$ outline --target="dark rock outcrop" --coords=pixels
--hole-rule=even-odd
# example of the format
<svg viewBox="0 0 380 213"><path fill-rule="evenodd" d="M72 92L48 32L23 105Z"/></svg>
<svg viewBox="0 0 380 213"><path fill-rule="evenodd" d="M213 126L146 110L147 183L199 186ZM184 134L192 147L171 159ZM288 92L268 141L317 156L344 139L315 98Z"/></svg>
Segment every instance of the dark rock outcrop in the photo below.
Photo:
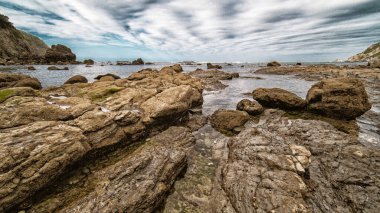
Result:
<svg viewBox="0 0 380 213"><path fill-rule="evenodd" d="M90 59L87 59L83 61L84 64L89 65L94 65L95 61L94 63L94 60Z"/></svg>
<svg viewBox="0 0 380 213"><path fill-rule="evenodd" d="M270 62L266 65L269 67L278 67L282 65L280 63L276 61L271 61L273 62Z"/></svg>
<svg viewBox="0 0 380 213"><path fill-rule="evenodd" d="M249 99L244 99L238 102L236 110L244 111L251 115L257 115L261 114L264 110L264 109L261 104L257 103L259 102L248 100Z"/></svg>
<svg viewBox="0 0 380 213"><path fill-rule="evenodd" d="M83 83L88 83L88 82L87 78L81 75L76 75L72 77L67 80L64 84L68 84Z"/></svg>
<svg viewBox="0 0 380 213"><path fill-rule="evenodd" d="M223 133L227 133L234 132L235 128L244 126L245 123L249 120L249 116L247 112L234 110L219 109L213 113L210 119L211 126L217 130Z"/></svg>
<svg viewBox="0 0 380 213"><path fill-rule="evenodd" d="M18 74L12 74L0 73L0 89L6 88L17 87L30 87L37 90L42 88L41 84L37 78L34 78L26 75Z"/></svg>
<svg viewBox="0 0 380 213"><path fill-rule="evenodd" d="M253 98L256 100L265 107L276 108L291 110L300 110L305 108L306 106L306 101L294 94L288 91L278 88L259 88L255 90L254 90L252 94L253 94Z"/></svg>
<svg viewBox="0 0 380 213"><path fill-rule="evenodd" d="M93 79L99 80L103 78L103 82L105 80L113 80L120 79L120 77L114 74L110 73L102 75L99 75Z"/></svg>
<svg viewBox="0 0 380 213"><path fill-rule="evenodd" d="M218 65L210 64L212 63L207 63L207 69L222 69L222 66Z"/></svg>
<svg viewBox="0 0 380 213"><path fill-rule="evenodd" d="M309 90L307 95L308 109L314 112L333 117L345 119L354 119L359 116L363 114L371 108L371 104L366 91L364 85L361 80L354 78L335 78L323 80L317 83Z"/></svg>
<svg viewBox="0 0 380 213"><path fill-rule="evenodd" d="M59 44L55 45L52 45L51 48L50 48L46 50L45 59L48 63L56 63L60 61L63 62L69 62L67 63L74 62L76 59L76 55L73 53L72 53L71 49L63 45Z"/></svg>
<svg viewBox="0 0 380 213"><path fill-rule="evenodd" d="M132 60L132 65L144 65L144 61L140 58L137 59L133 61Z"/></svg>

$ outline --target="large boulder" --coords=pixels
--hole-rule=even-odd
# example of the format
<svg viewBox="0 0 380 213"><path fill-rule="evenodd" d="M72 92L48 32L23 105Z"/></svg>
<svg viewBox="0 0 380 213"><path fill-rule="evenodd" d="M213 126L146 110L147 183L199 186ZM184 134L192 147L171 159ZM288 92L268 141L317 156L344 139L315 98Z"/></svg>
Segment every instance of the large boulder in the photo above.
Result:
<svg viewBox="0 0 380 213"><path fill-rule="evenodd" d="M137 59L132 62L132 65L144 65L144 61L140 58Z"/></svg>
<svg viewBox="0 0 380 213"><path fill-rule="evenodd" d="M264 109L261 104L257 103L259 102L249 100L247 99L242 99L237 105L237 110L244 111L251 115L257 115L261 114L264 110Z"/></svg>
<svg viewBox="0 0 380 213"><path fill-rule="evenodd" d="M0 76L0 89L4 88L17 87L30 87L34 89L40 89L42 88L41 84L37 78L34 78L26 75L16 74L11 74L1 73Z"/></svg>
<svg viewBox="0 0 380 213"><path fill-rule="evenodd" d="M319 82L312 86L307 95L308 109L314 112L325 115L338 118L347 119L354 119L359 116L363 114L371 108L371 104L364 86L361 80L354 78L335 78L333 79L329 79L323 80Z"/></svg>
<svg viewBox="0 0 380 213"><path fill-rule="evenodd" d="M94 63L94 60L90 59L87 59L83 61L84 64L89 65L94 65L95 61Z"/></svg>
<svg viewBox="0 0 380 213"><path fill-rule="evenodd" d="M73 62L76 60L76 56L71 50L71 49L63 45L59 44L55 45L51 45L53 46L47 50L45 56L45 60L49 63L54 62L52 63L56 63L60 61L63 62Z"/></svg>
<svg viewBox="0 0 380 213"><path fill-rule="evenodd" d="M76 75L72 77L67 80L64 84L69 84L82 83L86 83L88 82L87 78L81 75Z"/></svg>
<svg viewBox="0 0 380 213"><path fill-rule="evenodd" d="M213 113L210 119L211 126L217 130L223 133L226 133L233 132L235 128L240 127L242 127L249 119L250 118L248 113L244 111L230 110L223 109L219 109Z"/></svg>
<svg viewBox="0 0 380 213"><path fill-rule="evenodd" d="M266 65L269 67L278 67L282 65L280 63L276 61L271 61L273 62L270 62Z"/></svg>
<svg viewBox="0 0 380 213"><path fill-rule="evenodd" d="M253 94L253 98L259 102L261 104L266 107L275 108L277 108L289 110L297 110L304 109L306 106L306 101L301 98L298 96L288 91L278 88L259 88L255 90L254 90L252 94Z"/></svg>
<svg viewBox="0 0 380 213"><path fill-rule="evenodd" d="M222 69L222 66L218 65L210 64L212 63L207 63L207 69Z"/></svg>

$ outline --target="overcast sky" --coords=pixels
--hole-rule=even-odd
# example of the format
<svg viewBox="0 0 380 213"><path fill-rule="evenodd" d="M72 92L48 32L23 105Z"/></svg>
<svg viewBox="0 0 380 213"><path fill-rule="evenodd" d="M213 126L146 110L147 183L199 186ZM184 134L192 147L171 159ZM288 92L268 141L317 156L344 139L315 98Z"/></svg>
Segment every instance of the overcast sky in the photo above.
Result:
<svg viewBox="0 0 380 213"><path fill-rule="evenodd" d="M371 44L380 41L380 0L0 0L0 12L10 17L15 26L38 36L49 44L62 43L71 47L79 58L94 58L100 60L130 59L140 57L152 61L169 61L188 60L226 62L255 62L272 60L287 61L331 61L338 58L345 59L354 54L361 51Z"/></svg>

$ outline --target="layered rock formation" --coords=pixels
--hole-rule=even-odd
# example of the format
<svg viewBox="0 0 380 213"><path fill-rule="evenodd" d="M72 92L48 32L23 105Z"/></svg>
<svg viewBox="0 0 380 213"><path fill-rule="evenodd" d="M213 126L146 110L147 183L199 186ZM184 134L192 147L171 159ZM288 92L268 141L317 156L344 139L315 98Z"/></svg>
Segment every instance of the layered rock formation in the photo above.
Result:
<svg viewBox="0 0 380 213"><path fill-rule="evenodd" d="M122 79L111 81L99 81L87 84L69 84L56 88L52 88L35 93L21 93L5 97L0 106L1 110L0 127L0 154L2 161L0 165L1 176L0 181L1 188L0 193L0 212L11 208L24 209L34 209L29 205L16 207L24 200L50 185L74 164L86 158L92 153L109 150L116 146L124 147L141 138L162 129L188 116L188 110L202 104L202 86L200 81L186 74L169 73L152 70L139 80ZM111 166L94 171L94 184L85 189L88 193L73 203L51 202L42 202L37 209L75 209L77 205L84 210L99 210L108 206L123 211L143 211L151 209L158 205L185 164L186 152L182 151L192 140L186 129L177 129L159 138L152 139L153 147L147 149L133 157L127 156ZM139 187L139 193L133 192L135 183L145 187L145 192ZM113 196L115 189L120 197ZM173 141L174 136L179 139ZM115 200L109 200L112 196ZM145 196L149 193L149 198ZM126 197L130 200L122 199Z"/></svg>
<svg viewBox="0 0 380 213"><path fill-rule="evenodd" d="M210 208L217 212L376 212L380 205L380 201L377 196L380 192L379 160L380 156L378 149L364 146L347 134L340 132L330 125L324 122L312 120L290 119L283 117L281 111L268 110L261 118L259 123L252 125L228 142L228 147L225 151L225 159L221 161L214 186Z"/></svg>
<svg viewBox="0 0 380 213"><path fill-rule="evenodd" d="M49 63L65 62L70 63L75 62L76 58L76 54L72 53L71 49L63 45L59 44L55 45L52 45L51 48L47 49L46 52L45 56L45 60Z"/></svg>
<svg viewBox="0 0 380 213"><path fill-rule="evenodd" d="M349 58L348 61L352 62L365 61L370 61L374 59L380 59L380 42L375 44L374 44L369 47L364 51L363 52Z"/></svg>

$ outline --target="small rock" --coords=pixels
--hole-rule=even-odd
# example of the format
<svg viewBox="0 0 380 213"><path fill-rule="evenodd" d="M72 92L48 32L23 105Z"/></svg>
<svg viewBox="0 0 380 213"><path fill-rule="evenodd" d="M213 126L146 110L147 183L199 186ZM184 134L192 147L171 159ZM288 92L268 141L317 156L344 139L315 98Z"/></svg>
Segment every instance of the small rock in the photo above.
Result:
<svg viewBox="0 0 380 213"><path fill-rule="evenodd" d="M247 99L242 99L237 105L237 110L244 111L251 115L257 115L261 114L264 110L264 107L263 109L262 105L255 101L251 101Z"/></svg>

